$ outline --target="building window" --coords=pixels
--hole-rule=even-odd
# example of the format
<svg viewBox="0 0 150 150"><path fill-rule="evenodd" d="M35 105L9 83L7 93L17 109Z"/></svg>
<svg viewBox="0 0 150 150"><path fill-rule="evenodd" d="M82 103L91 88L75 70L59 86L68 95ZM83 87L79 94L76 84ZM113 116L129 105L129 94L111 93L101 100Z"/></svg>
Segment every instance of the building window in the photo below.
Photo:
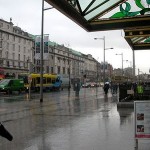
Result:
<svg viewBox="0 0 150 150"><path fill-rule="evenodd" d="M65 65L65 58L63 60Z"/></svg>
<svg viewBox="0 0 150 150"><path fill-rule="evenodd" d="M24 44L26 44L26 39L24 39Z"/></svg>
<svg viewBox="0 0 150 150"><path fill-rule="evenodd" d="M68 68L67 71L68 74L70 74L70 68Z"/></svg>
<svg viewBox="0 0 150 150"><path fill-rule="evenodd" d="M2 41L2 32L0 32L0 38Z"/></svg>
<svg viewBox="0 0 150 150"><path fill-rule="evenodd" d="M14 68L15 66L15 62L13 60L12 65Z"/></svg>
<svg viewBox="0 0 150 150"><path fill-rule="evenodd" d="M7 50L9 50L9 43L7 43Z"/></svg>
<svg viewBox="0 0 150 150"><path fill-rule="evenodd" d="M49 73L49 66L46 66L46 72Z"/></svg>
<svg viewBox="0 0 150 150"><path fill-rule="evenodd" d="M60 66L58 66L57 71L58 74L60 74Z"/></svg>
<svg viewBox="0 0 150 150"><path fill-rule="evenodd" d="M15 36L13 36L13 40L15 43Z"/></svg>
<svg viewBox="0 0 150 150"><path fill-rule="evenodd" d="M65 67L63 67L63 74L65 74Z"/></svg>
<svg viewBox="0 0 150 150"><path fill-rule="evenodd" d="M20 60L20 54L18 54L18 60Z"/></svg>
<svg viewBox="0 0 150 150"><path fill-rule="evenodd" d="M55 73L53 71L53 67L51 67L51 73Z"/></svg>
<svg viewBox="0 0 150 150"><path fill-rule="evenodd" d="M9 40L9 34L6 34L7 40Z"/></svg>
<svg viewBox="0 0 150 150"><path fill-rule="evenodd" d="M8 51L6 51L6 59L8 59Z"/></svg>
<svg viewBox="0 0 150 150"><path fill-rule="evenodd" d="M3 60L0 60L0 65L3 65Z"/></svg>
<svg viewBox="0 0 150 150"><path fill-rule="evenodd" d="M0 28L3 27L3 23L0 23Z"/></svg>
<svg viewBox="0 0 150 150"><path fill-rule="evenodd" d="M2 41L0 41L0 48L2 48Z"/></svg>
<svg viewBox="0 0 150 150"><path fill-rule="evenodd" d="M20 69L21 65L20 67L20 62L18 62L18 66Z"/></svg>
<svg viewBox="0 0 150 150"><path fill-rule="evenodd" d="M57 58L59 63L60 63L60 57Z"/></svg>
<svg viewBox="0 0 150 150"><path fill-rule="evenodd" d="M13 60L15 60L15 53L13 53L12 58L13 56Z"/></svg>
<svg viewBox="0 0 150 150"><path fill-rule="evenodd" d="M20 45L18 45L18 50L20 53Z"/></svg>
<svg viewBox="0 0 150 150"><path fill-rule="evenodd" d="M26 53L26 47L24 47L24 53Z"/></svg>
<svg viewBox="0 0 150 150"><path fill-rule="evenodd" d="M18 42L20 43L21 42L21 38L19 36L18 38Z"/></svg>
<svg viewBox="0 0 150 150"><path fill-rule="evenodd" d="M13 44L13 51L15 51L15 44Z"/></svg>
<svg viewBox="0 0 150 150"><path fill-rule="evenodd" d="M8 68L9 66L9 61L6 61L6 64Z"/></svg>

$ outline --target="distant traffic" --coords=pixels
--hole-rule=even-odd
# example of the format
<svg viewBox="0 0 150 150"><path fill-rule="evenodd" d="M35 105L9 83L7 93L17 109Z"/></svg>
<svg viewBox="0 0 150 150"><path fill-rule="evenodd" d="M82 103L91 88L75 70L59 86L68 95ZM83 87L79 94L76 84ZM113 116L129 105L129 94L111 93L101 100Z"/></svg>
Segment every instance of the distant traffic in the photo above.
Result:
<svg viewBox="0 0 150 150"><path fill-rule="evenodd" d="M32 74L24 73L18 75L18 79L7 79L1 78L0 85L0 92L7 92L5 93L10 94L14 91L18 91L20 94L23 91L29 92L29 88L33 91L37 92L40 91L40 74L36 74L34 73ZM57 91L62 90L69 87L69 78L67 77L62 77L61 75L55 74L43 74L43 91Z"/></svg>

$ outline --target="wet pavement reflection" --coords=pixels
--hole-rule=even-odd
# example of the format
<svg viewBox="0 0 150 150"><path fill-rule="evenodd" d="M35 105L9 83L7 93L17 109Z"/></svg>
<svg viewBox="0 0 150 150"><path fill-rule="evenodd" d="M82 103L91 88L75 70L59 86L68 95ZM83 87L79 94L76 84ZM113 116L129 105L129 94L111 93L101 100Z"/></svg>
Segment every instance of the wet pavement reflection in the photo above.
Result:
<svg viewBox="0 0 150 150"><path fill-rule="evenodd" d="M12 142L8 141L0 136L0 149L3 150L135 150L134 145L134 114L133 109L123 108L117 108L116 104L118 100L118 96L116 95L112 96L111 93L105 96L101 87L99 88L88 88L83 89L82 88L78 96L74 91L63 90L65 91L56 92L44 93L44 102L40 104L39 94L32 94L32 98L31 101L28 101L28 96L23 95L23 96L4 97L0 97L0 121L2 121L5 126L12 134L14 138ZM139 150L149 150L150 140L139 140Z"/></svg>

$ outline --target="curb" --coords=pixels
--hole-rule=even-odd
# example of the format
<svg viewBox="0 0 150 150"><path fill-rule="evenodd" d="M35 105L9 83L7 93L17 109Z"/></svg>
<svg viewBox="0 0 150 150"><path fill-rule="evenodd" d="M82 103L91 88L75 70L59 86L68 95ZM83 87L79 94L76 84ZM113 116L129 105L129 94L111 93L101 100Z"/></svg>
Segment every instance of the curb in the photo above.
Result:
<svg viewBox="0 0 150 150"><path fill-rule="evenodd" d="M134 102L118 102L117 105L118 108L134 108Z"/></svg>

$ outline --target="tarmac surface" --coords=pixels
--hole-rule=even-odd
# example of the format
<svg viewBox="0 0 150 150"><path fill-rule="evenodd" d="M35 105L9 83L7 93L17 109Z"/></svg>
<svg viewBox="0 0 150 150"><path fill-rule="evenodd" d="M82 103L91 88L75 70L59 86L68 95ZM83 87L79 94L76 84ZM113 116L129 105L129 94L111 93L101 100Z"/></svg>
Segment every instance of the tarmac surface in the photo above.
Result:
<svg viewBox="0 0 150 150"><path fill-rule="evenodd" d="M50 92L44 93L43 103L40 103L40 94L31 94L31 100L28 99L29 96L27 94L19 95L15 94L6 96L0 96L0 119L5 127L13 136L13 141L9 141L1 136L0 139L0 150L135 150L134 127L134 108L117 108L118 95L113 95L110 93L106 96L105 96L101 87L99 88L95 88L81 89L79 96L76 96L74 90L69 92L66 90L58 92ZM150 150L150 140L139 140L138 150Z"/></svg>

